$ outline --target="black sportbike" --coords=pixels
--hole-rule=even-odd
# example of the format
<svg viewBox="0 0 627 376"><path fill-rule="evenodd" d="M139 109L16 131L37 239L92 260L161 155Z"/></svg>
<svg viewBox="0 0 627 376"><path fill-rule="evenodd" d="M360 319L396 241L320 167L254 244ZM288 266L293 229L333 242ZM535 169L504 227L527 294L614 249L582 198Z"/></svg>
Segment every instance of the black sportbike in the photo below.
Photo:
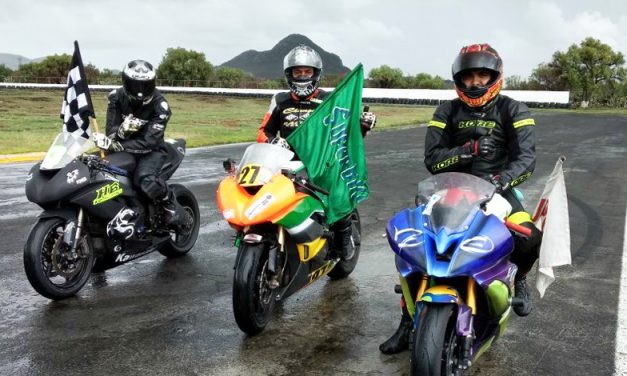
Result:
<svg viewBox="0 0 627 376"><path fill-rule="evenodd" d="M184 256L194 245L199 231L200 212L197 201L191 191L179 184L168 185L185 212L182 224L170 227L166 222L163 208L148 198L132 185L132 176L135 166L135 157L125 152L110 154L104 160L95 155L81 154L86 148L72 152L63 145L63 135L59 135L43 160L32 168L26 181L26 195L28 200L39 205L44 209L31 229L24 250L24 268L29 281L35 290L45 297L56 300L67 298L78 292L87 281L91 272L102 271L122 264L157 250L168 258ZM168 180L183 160L185 153L185 140L179 139L166 142L168 158L161 171L161 176Z"/></svg>

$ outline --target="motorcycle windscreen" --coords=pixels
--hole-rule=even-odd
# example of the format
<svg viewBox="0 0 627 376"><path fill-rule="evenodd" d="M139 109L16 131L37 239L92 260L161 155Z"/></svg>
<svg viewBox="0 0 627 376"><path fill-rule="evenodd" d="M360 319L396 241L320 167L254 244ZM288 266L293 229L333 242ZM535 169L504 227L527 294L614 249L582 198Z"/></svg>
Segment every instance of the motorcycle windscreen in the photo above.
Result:
<svg viewBox="0 0 627 376"><path fill-rule="evenodd" d="M423 212L424 223L428 223L428 227L436 234L442 232L451 233L459 231L470 223L483 203L487 201L493 196L495 188L491 183L472 175L461 173L443 173L431 177L419 183L418 190L418 198L426 203Z"/></svg>
<svg viewBox="0 0 627 376"><path fill-rule="evenodd" d="M59 169L65 166L77 157L81 155L85 152L95 147L94 142L90 139L85 139L81 142L76 142L70 133L62 132L58 134L48 150L41 164L41 170L50 170Z"/></svg>
<svg viewBox="0 0 627 376"><path fill-rule="evenodd" d="M237 180L241 186L258 186L267 184L274 175L278 173L284 168L288 168L290 162L294 155L293 152L277 145L264 143L256 143L248 146L238 167L238 171Z"/></svg>

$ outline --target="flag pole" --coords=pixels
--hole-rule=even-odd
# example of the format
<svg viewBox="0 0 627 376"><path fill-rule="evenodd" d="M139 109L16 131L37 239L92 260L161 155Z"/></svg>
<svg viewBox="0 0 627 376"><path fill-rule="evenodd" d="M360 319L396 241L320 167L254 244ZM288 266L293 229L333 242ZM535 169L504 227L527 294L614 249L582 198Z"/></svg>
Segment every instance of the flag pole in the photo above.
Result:
<svg viewBox="0 0 627 376"><path fill-rule="evenodd" d="M74 43L75 49L78 53L78 64L80 71L81 75L85 81L85 85L87 86L86 95L89 107L91 110L91 116L89 116L90 122L93 122L95 132L99 133L99 129L96 117L91 98L87 81L87 78L85 73L79 46L77 41L75 39ZM103 149L99 149L100 158L104 160L105 156Z"/></svg>
<svg viewBox="0 0 627 376"><path fill-rule="evenodd" d="M99 129L97 121L95 117L90 117L90 122L93 121L93 123L95 131L99 133ZM100 158L103 159L105 158L105 155L103 150L99 148L99 150Z"/></svg>

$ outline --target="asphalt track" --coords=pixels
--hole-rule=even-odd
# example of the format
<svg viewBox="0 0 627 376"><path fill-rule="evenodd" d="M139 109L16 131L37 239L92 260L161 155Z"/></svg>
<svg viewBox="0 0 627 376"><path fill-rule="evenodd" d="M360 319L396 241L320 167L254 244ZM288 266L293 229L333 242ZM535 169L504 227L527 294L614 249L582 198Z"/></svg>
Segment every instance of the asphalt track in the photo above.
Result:
<svg viewBox="0 0 627 376"><path fill-rule="evenodd" d="M397 280L392 255L383 234L386 221L395 212L411 204L416 183L428 174L422 163L424 127L374 133L366 139L371 196L360 208L365 233L360 261L355 272L346 280L335 282L322 279L278 306L265 332L251 339L241 333L234 322L231 306L231 282L235 255L231 231L216 211L215 190L221 175L221 160L227 157L240 158L244 144L191 150L174 180L190 187L200 201L202 214L201 233L197 244L187 257L169 261L156 253L93 277L77 297L53 303L32 291L22 269L22 248L30 227L40 210L25 200L22 186L31 163L1 165L0 200L0 375L247 375L408 375L408 352L386 357L378 352L378 344L396 329L399 316L398 297L392 290ZM569 197L573 266L558 269L558 278L541 301L534 290L535 309L528 318L512 317L506 334L474 365L471 375L613 375L625 220L627 171L625 139L627 117L543 113L537 116L538 162L533 178L522 186L531 211L558 156L566 155L565 178Z"/></svg>

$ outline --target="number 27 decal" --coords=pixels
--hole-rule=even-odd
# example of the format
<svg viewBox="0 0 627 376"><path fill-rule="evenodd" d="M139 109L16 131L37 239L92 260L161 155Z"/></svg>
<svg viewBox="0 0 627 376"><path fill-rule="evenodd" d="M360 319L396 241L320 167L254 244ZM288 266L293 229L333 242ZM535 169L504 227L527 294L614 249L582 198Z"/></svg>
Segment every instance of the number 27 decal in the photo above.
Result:
<svg viewBox="0 0 627 376"><path fill-rule="evenodd" d="M242 186L253 185L258 177L261 167L260 165L249 164L245 166L240 170L239 177L239 184Z"/></svg>

